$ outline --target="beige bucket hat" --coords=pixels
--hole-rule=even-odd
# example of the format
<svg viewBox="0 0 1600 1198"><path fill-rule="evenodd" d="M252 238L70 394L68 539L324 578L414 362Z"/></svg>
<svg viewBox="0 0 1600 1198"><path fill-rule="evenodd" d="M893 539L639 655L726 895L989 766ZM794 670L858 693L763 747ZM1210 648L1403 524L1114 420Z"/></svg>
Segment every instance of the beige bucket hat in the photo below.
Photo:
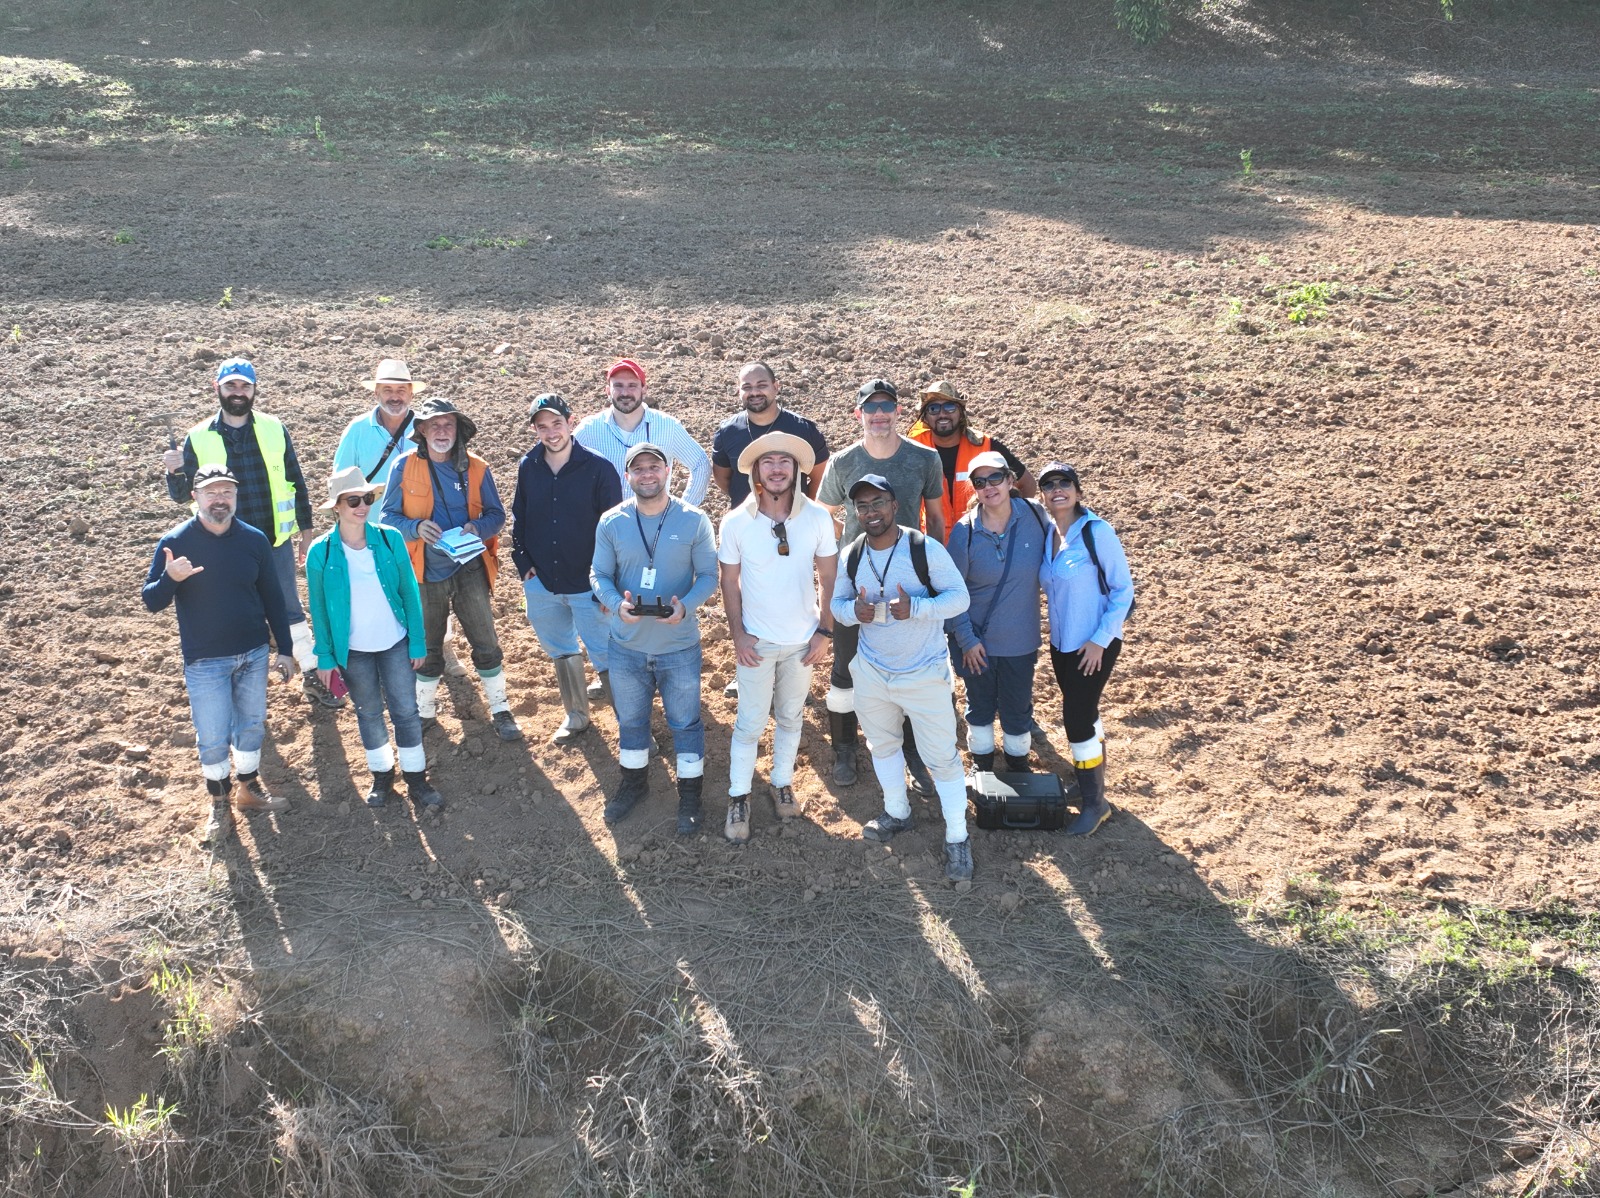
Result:
<svg viewBox="0 0 1600 1198"><path fill-rule="evenodd" d="M319 506L319 510L331 510L337 507L340 499L347 494L364 494L369 492L380 495L385 488L385 484L378 482L369 482L364 473L358 466L353 465L333 474L328 483L328 500Z"/></svg>
<svg viewBox="0 0 1600 1198"><path fill-rule="evenodd" d="M761 456L772 453L781 453L793 457L801 474L810 474L815 468L815 455L813 449L804 439L790 433L770 432L754 439L740 454L737 463L739 472L749 476Z"/></svg>
<svg viewBox="0 0 1600 1198"><path fill-rule="evenodd" d="M369 391L375 391L377 385L385 383L401 383L411 385L414 396L428 389L428 383L413 379L406 363L398 359L385 359L379 363L373 378L369 380L362 380L360 386Z"/></svg>

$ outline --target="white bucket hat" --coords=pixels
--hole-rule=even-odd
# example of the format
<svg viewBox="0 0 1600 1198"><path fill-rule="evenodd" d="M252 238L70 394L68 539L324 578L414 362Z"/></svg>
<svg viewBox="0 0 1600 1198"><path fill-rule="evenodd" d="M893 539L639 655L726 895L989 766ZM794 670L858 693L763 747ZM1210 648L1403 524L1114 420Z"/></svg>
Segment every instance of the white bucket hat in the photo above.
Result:
<svg viewBox="0 0 1600 1198"><path fill-rule="evenodd" d="M414 395L419 394L428 389L428 383L413 380L407 365L402 359L385 359L378 365L373 379L361 381L361 386L369 391L375 391L377 385L385 383L399 383L411 385Z"/></svg>

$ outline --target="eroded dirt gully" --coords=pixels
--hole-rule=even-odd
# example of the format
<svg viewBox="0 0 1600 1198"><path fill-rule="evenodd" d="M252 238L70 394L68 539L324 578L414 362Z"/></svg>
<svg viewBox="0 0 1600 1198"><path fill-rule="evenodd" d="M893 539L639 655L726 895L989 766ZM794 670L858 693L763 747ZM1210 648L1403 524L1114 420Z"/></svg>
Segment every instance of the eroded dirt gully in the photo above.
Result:
<svg viewBox="0 0 1600 1198"><path fill-rule="evenodd" d="M265 774L294 810L250 825L221 865L279 951L331 918L323 897L357 892L389 929L423 926L463 900L520 912L561 940L586 889L638 912L648 891L680 934L737 907L745 886L801 904L911 887L973 917L1058 921L1052 885L1107 905L1272 898L1294 876L1316 872L1355 906L1420 895L1512 907L1594 903L1597 649L1594 431L1600 369L1600 195L1583 146L1553 138L1543 152L1568 171L1431 169L1370 151L1241 174L1231 130L1223 153L972 157L601 145L482 161L421 151L415 139L345 141L331 156L310 137L31 138L0 177L0 413L8 424L0 595L9 684L0 690L0 845L8 914L21 929L45 912L76 919L119 889L206 870L192 837L203 811L171 614L146 615L136 597L155 539L183 515L164 495L151 415L171 411L182 427L208 414L208 373L220 355L249 353L262 373L259 407L285 419L316 487L377 359L394 353L479 422L483 452L509 495L531 396L559 389L585 414L600 405L600 369L621 353L647 365L652 399L708 444L745 358L772 361L791 405L817 419L836 446L854 439L850 400L861 378L956 379L977 418L1032 464L1070 459L1128 547L1141 599L1107 703L1111 795L1121 814L1089 843L981 832L971 893L943 890L934 818L884 856L858 841L876 789L825 784L826 722L810 708L797 786L808 820L783 832L760 802L747 848L716 836L734 705L721 694L733 662L719 608L705 609L708 833L677 840L666 776L654 770L655 799L612 833L598 815L616 771L613 721L567 752L543 743L560 718L555 685L505 577L495 599L524 746L496 742L474 690L452 679L430 754L450 811L434 822L362 807L354 716L309 709L297 685L273 687ZM335 90L326 64L262 65L261 86ZM1266 81L1283 108L1282 161L1302 142L1301 87ZM1046 765L1064 765L1052 679L1037 681ZM1290 292L1316 281L1332 285L1303 322L1291 320ZM961 101L973 124L1010 119L976 88ZM677 78L712 107L724 80ZM130 51L84 43L84 62ZM1079 131L1086 146L1114 141L1110 128ZM1219 85L1176 74L1187 95Z"/></svg>

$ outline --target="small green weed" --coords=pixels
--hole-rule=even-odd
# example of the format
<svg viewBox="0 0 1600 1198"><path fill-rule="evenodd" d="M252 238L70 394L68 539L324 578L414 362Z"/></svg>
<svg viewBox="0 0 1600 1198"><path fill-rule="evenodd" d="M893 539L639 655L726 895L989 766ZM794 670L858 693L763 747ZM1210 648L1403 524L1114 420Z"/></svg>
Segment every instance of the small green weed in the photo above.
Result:
<svg viewBox="0 0 1600 1198"><path fill-rule="evenodd" d="M217 302L216 306L224 310L233 308L234 303L234 299L231 286L226 286L223 290L222 296Z"/></svg>
<svg viewBox="0 0 1600 1198"><path fill-rule="evenodd" d="M1243 149L1238 153L1241 164L1240 176L1245 179L1250 179L1254 176L1253 155L1253 149Z"/></svg>
<svg viewBox="0 0 1600 1198"><path fill-rule="evenodd" d="M313 134L322 153L330 160L339 160L343 155L332 142L323 126L320 115L316 115L313 120Z"/></svg>
<svg viewBox="0 0 1600 1198"><path fill-rule="evenodd" d="M24 161L21 152L21 140L14 140L9 143L7 152L6 165L8 169L19 169L23 167Z"/></svg>
<svg viewBox="0 0 1600 1198"><path fill-rule="evenodd" d="M1333 284L1325 283L1288 284L1280 289L1279 297L1288 309L1288 318L1291 323L1302 324L1326 316L1333 291Z"/></svg>
<svg viewBox="0 0 1600 1198"><path fill-rule="evenodd" d="M875 168L877 174L891 184L899 185L901 181L901 176L894 164L885 159L879 159Z"/></svg>
<svg viewBox="0 0 1600 1198"><path fill-rule="evenodd" d="M202 1007L201 994L190 969L186 965L179 974L163 964L152 977L152 988L171 1008L172 1016L165 1032L166 1045L159 1052L174 1062L211 1041L215 1030L211 1017Z"/></svg>
<svg viewBox="0 0 1600 1198"><path fill-rule="evenodd" d="M439 234L424 243L424 248L428 248L434 250L450 250L456 248L456 243L450 238L442 234Z"/></svg>
<svg viewBox="0 0 1600 1198"><path fill-rule="evenodd" d="M393 297L389 296L380 295L375 297L375 301L380 305L386 305L394 303Z"/></svg>
<svg viewBox="0 0 1600 1198"><path fill-rule="evenodd" d="M22 327L18 324L13 324L10 333L11 342L20 344L25 339Z"/></svg>
<svg viewBox="0 0 1600 1198"><path fill-rule="evenodd" d="M134 233L130 230L125 228L117 231L113 236L112 240L115 245L126 245L133 244L135 239Z"/></svg>
<svg viewBox="0 0 1600 1198"><path fill-rule="evenodd" d="M106 1129L119 1145L135 1153L144 1151L171 1136L173 1118L179 1113L176 1104L170 1104L158 1097L153 1104L147 1094L143 1094L129 1107L121 1109L109 1105L106 1110Z"/></svg>

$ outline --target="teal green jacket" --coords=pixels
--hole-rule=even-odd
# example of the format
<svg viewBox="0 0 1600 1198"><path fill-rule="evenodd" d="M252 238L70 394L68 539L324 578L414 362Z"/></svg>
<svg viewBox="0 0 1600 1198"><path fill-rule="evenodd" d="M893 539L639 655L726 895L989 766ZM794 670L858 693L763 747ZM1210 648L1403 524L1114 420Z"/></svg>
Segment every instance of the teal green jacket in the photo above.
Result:
<svg viewBox="0 0 1600 1198"><path fill-rule="evenodd" d="M345 666L348 662L351 599L348 570L336 527L313 544L307 554L306 569L315 652L319 670ZM368 546L373 552L378 579L396 619L406 628L409 658L427 656L419 589L404 541L396 530L379 524L368 525Z"/></svg>

